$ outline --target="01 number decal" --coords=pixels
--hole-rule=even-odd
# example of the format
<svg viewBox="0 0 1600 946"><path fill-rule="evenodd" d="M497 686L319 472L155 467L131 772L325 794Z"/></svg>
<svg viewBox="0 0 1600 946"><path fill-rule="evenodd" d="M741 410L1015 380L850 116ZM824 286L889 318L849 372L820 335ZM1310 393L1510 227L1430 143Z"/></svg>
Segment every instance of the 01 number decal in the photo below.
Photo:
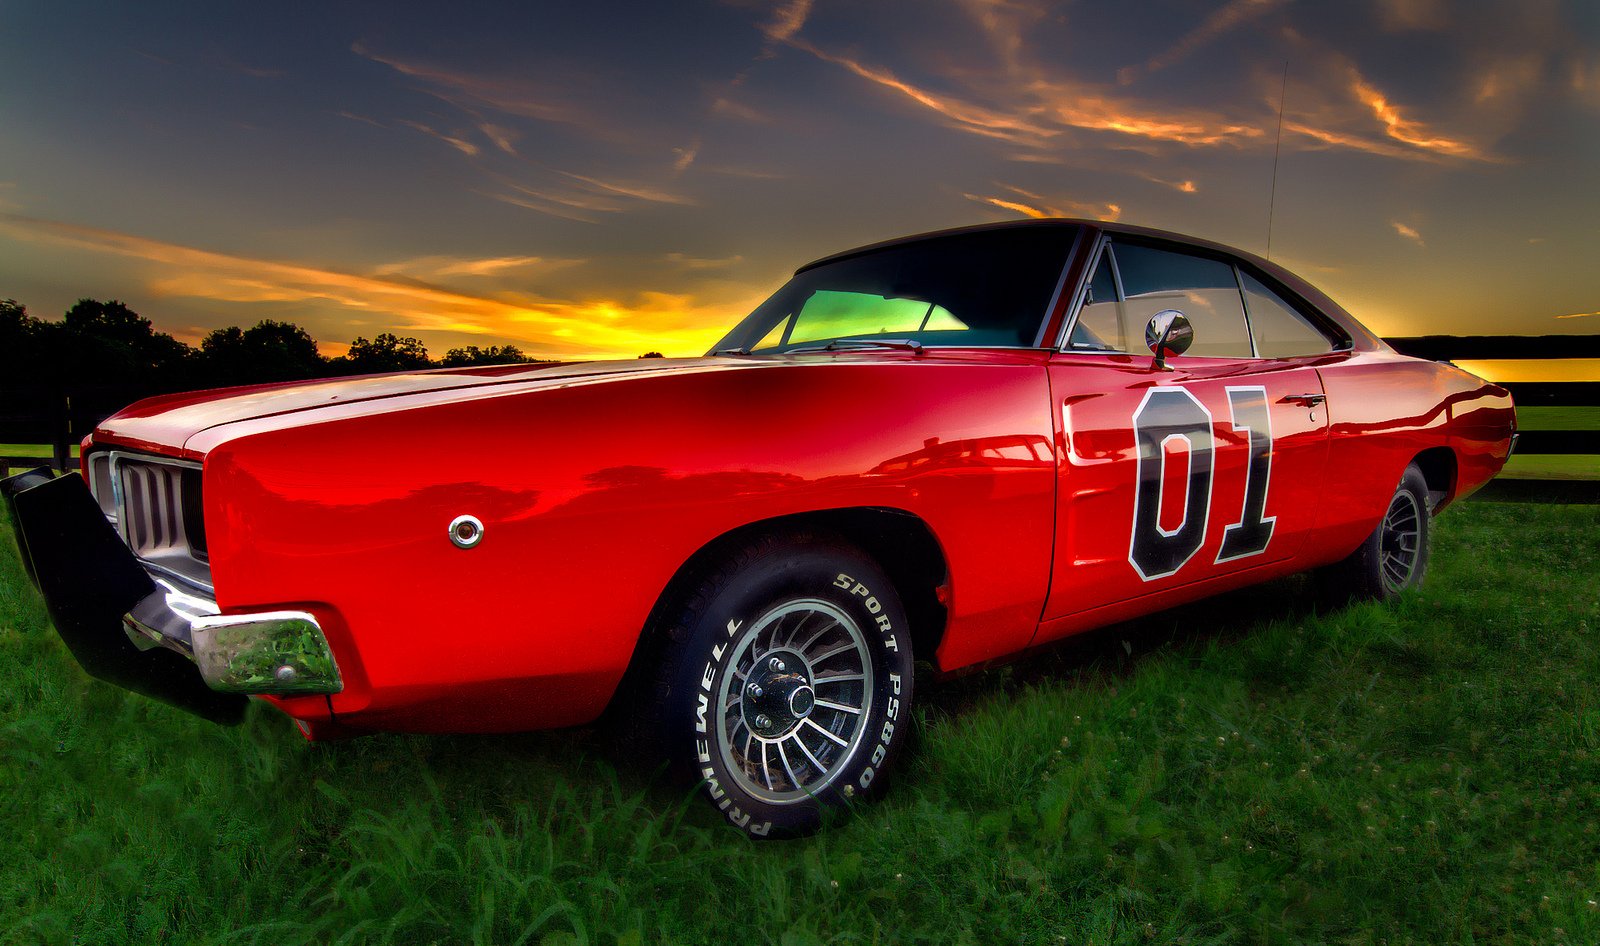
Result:
<svg viewBox="0 0 1600 946"><path fill-rule="evenodd" d="M1173 575L1192 559L1204 543L1209 522L1215 462L1212 414L1192 392L1180 386L1149 389L1132 418L1138 457L1133 521L1128 560L1144 582ZM1220 563L1263 553L1272 539L1276 518L1264 516L1271 471L1272 436L1266 392L1263 386L1226 387L1232 428L1246 435L1249 452L1245 488L1239 519L1225 528L1216 563ZM1182 521L1169 530L1160 523L1170 443L1181 441L1187 469Z"/></svg>

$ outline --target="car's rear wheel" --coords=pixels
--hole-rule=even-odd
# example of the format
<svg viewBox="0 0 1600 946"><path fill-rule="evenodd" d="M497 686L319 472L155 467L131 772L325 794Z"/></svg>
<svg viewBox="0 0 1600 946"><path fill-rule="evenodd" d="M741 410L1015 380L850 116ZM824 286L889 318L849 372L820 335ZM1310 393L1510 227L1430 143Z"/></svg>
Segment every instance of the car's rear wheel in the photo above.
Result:
<svg viewBox="0 0 1600 946"><path fill-rule="evenodd" d="M887 771L907 734L913 660L904 610L894 587L874 561L839 539L808 534L758 539L733 553L689 595L668 633L656 703L670 756L701 780L707 797L735 825L756 837L794 836L816 829L826 812L883 790Z"/></svg>
<svg viewBox="0 0 1600 946"><path fill-rule="evenodd" d="M1321 571L1318 577L1326 593L1335 599L1386 600L1420 584L1425 575L1430 553L1431 517L1426 479L1415 464L1407 467L1378 525L1357 550L1344 560Z"/></svg>

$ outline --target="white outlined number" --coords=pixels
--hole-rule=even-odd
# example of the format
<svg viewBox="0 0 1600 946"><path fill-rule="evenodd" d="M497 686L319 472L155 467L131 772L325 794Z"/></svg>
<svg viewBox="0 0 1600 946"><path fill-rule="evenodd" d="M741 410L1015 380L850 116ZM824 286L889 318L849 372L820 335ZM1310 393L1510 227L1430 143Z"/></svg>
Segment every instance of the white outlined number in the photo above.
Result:
<svg viewBox="0 0 1600 946"><path fill-rule="evenodd" d="M1204 543L1208 527L1214 481L1215 453L1212 415L1199 398L1181 385L1148 389L1133 416L1137 456L1134 509L1128 560L1144 582L1174 575L1194 557ZM1276 517L1264 517L1272 464L1273 444L1266 390L1261 386L1232 386L1226 388L1232 428L1246 433L1249 452L1245 489L1238 521L1226 527L1216 561L1220 563L1264 553L1273 535ZM1183 441L1186 466L1183 520L1171 531L1160 526L1169 442Z"/></svg>

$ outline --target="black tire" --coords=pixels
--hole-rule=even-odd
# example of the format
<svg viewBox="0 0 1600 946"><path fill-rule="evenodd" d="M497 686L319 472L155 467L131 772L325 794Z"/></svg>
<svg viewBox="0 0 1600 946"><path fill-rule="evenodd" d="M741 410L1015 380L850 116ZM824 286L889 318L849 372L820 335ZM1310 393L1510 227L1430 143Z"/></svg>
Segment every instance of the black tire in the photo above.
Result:
<svg viewBox="0 0 1600 946"><path fill-rule="evenodd" d="M863 553L834 536L803 534L760 538L734 551L685 598L668 631L659 662L654 705L640 708L655 715L670 762L702 782L704 794L736 827L757 838L793 837L817 830L826 812L878 794L909 731L914 663L907 619L897 592L880 568Z"/></svg>
<svg viewBox="0 0 1600 946"><path fill-rule="evenodd" d="M1431 526L1428 485L1419 468L1414 464L1407 467L1377 527L1349 557L1318 572L1318 580L1325 597L1333 603L1355 600L1389 600L1421 584L1425 576L1430 554Z"/></svg>

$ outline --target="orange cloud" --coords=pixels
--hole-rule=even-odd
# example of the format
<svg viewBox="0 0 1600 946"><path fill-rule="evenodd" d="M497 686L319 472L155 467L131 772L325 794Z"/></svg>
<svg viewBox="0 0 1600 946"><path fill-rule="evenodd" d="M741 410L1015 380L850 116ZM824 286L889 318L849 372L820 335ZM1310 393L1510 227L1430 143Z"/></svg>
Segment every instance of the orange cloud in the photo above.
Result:
<svg viewBox="0 0 1600 946"><path fill-rule="evenodd" d="M786 43L800 31L809 16L814 0L789 0L775 9L773 19L760 27L769 42L775 44Z"/></svg>
<svg viewBox="0 0 1600 946"><path fill-rule="evenodd" d="M458 136L451 135L438 131L423 123L407 120L400 120L399 124L406 126L450 145L470 156L476 156L480 150L477 145Z"/></svg>
<svg viewBox="0 0 1600 946"><path fill-rule="evenodd" d="M1119 205L1110 203L1099 205L1075 201L1049 201L1040 195L1009 185L999 185L1004 189L1034 202L1028 203L1012 198L988 195L964 194L967 199L986 204L1036 219L1069 217L1092 218L1107 221L1114 221L1120 218L1122 209Z"/></svg>
<svg viewBox="0 0 1600 946"><path fill-rule="evenodd" d="M673 165L674 172L681 173L689 168L697 158L701 142L697 139L687 147L674 148L672 152L676 155Z"/></svg>
<svg viewBox="0 0 1600 946"><path fill-rule="evenodd" d="M625 182L608 181L574 173L562 171L557 173L586 185L594 192L618 195L642 201L682 205L693 205L697 202L690 197L665 191L641 184Z"/></svg>
<svg viewBox="0 0 1600 946"><path fill-rule="evenodd" d="M538 270L545 273L582 264L588 261L583 259L549 258L534 256L522 256L479 258L465 258L445 256L427 256L381 265L374 272L378 275L404 275L426 277L472 276L483 277L499 275L512 271Z"/></svg>
<svg viewBox="0 0 1600 946"><path fill-rule="evenodd" d="M1328 146L1349 149L1387 157L1418 160L1440 160L1436 155L1422 153L1387 142L1359 135L1336 131L1286 119L1282 128L1287 134L1304 136Z"/></svg>
<svg viewBox="0 0 1600 946"><path fill-rule="evenodd" d="M899 94L937 113L959 127L978 134L1011 141L1039 141L1057 134L1059 130L1017 115L967 102L951 96L937 94L900 80L889 70L864 64L856 60L826 52L808 43L796 40L791 44L823 60L840 66L860 77Z"/></svg>
<svg viewBox="0 0 1600 946"><path fill-rule="evenodd" d="M1600 317L1600 311L1595 311L1591 312L1576 313L1556 316L1554 317L1559 320L1595 317Z"/></svg>
<svg viewBox="0 0 1600 946"><path fill-rule="evenodd" d="M1425 242L1420 233L1414 228L1400 221L1391 221L1391 225L1398 235L1406 239L1414 242L1419 246L1426 246Z"/></svg>
<svg viewBox="0 0 1600 946"><path fill-rule="evenodd" d="M1069 129L1110 132L1146 140L1194 145L1234 144L1263 135L1259 128L1202 112L1178 111L1162 114L1097 92L1092 85L1048 79L1036 71L1021 74L1014 86L1003 90L1000 98L1019 103L1011 108L988 107L956 96L935 92L900 79L892 71L820 49L804 40L790 40L790 44L933 111L958 129L981 135L1039 148Z"/></svg>
<svg viewBox="0 0 1600 946"><path fill-rule="evenodd" d="M1450 156L1486 160L1486 156L1470 144L1432 132L1422 122L1404 117L1396 107L1379 91L1358 74L1353 74L1351 90L1360 102L1368 107L1382 124L1389 137L1413 147Z"/></svg>
<svg viewBox="0 0 1600 946"><path fill-rule="evenodd" d="M361 312L361 321L399 331L465 333L511 340L533 354L585 357L633 356L647 349L686 355L702 352L762 296L754 287L730 286L719 299L643 290L629 298L592 297L564 299L509 292L489 294L460 291L393 274L365 274L219 253L107 230L0 213L0 230L13 239L129 258L147 265L147 287L153 294L199 298L224 303L299 303L330 327L349 328L351 312ZM481 261L461 261L465 269L483 268Z"/></svg>

